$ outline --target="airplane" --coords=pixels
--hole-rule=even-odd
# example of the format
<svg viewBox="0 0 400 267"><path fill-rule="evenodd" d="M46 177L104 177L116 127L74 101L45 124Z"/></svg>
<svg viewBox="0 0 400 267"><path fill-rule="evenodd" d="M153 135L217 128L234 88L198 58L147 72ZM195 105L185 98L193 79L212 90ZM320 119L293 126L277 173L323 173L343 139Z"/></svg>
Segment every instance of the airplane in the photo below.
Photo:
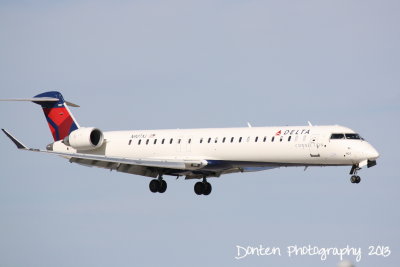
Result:
<svg viewBox="0 0 400 267"><path fill-rule="evenodd" d="M61 93L56 91L49 91L27 99L5 99L1 101L29 101L41 105L54 141L46 146L46 150L29 148L12 135L8 130L2 129L6 136L21 150L57 155L69 160L69 162L91 167L96 167L153 178L148 185L152 193L165 193L167 186L164 176L186 177L184 179L200 179L194 186L194 192L198 195L209 195L213 189L207 179L231 173L260 171L283 167L298 167L325 166L350 166L351 183L358 184L362 180L357 174L362 167L374 167L379 154L376 149L358 134L349 128L337 125L315 126L309 122L307 126L250 127L234 128L186 129L110 131L103 131L95 127L81 127L70 111L69 107L79 107L78 105L65 101Z"/></svg>

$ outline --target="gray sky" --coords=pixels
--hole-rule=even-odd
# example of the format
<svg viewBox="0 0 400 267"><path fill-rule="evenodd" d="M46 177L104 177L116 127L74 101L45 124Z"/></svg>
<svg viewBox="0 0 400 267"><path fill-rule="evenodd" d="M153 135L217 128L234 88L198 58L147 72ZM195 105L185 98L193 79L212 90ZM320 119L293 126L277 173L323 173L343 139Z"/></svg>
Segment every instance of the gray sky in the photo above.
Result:
<svg viewBox="0 0 400 267"><path fill-rule="evenodd" d="M192 190L194 182L167 178L169 188L165 194L151 194L148 189L149 178L72 165L60 158L17 151L5 136L0 137L2 175L0 181L0 266L272 266L337 266L338 257L330 257L323 262L317 257L252 257L235 261L236 245L266 246L313 245L321 247L341 247L348 245L363 248L363 259L356 267L398 266L400 233L398 156L399 144L396 140L399 131L400 101L400 5L398 1L344 1L58 1L1 1L0 7L0 85L2 98L29 97L48 90L60 90L66 99L83 106L72 111L81 125L98 127L105 130L246 126L247 120L255 126L305 125L308 119L315 124L341 124L356 130L377 148L381 155L377 167L359 172L363 180L358 186L349 183L348 167L278 169L259 173L235 174L212 180L213 192L209 197L197 197ZM0 103L0 126L8 129L28 145L44 148L52 139L39 106L27 103ZM387 258L367 256L369 245L389 245L393 254Z"/></svg>

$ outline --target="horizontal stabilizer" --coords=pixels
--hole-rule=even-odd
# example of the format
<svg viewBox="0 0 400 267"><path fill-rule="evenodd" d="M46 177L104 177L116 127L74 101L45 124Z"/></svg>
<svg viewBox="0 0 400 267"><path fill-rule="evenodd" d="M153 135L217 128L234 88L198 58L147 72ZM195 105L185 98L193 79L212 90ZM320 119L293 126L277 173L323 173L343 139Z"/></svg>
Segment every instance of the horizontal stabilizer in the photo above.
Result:
<svg viewBox="0 0 400 267"><path fill-rule="evenodd" d="M49 97L33 97L35 98L17 99L0 99L0 101L20 101L37 102L57 102L61 99ZM65 101L65 104L72 107L80 107L79 105L72 103L68 101Z"/></svg>
<svg viewBox="0 0 400 267"><path fill-rule="evenodd" d="M71 102L67 101L64 102L69 106L74 107L80 107L80 106Z"/></svg>
<svg viewBox="0 0 400 267"><path fill-rule="evenodd" d="M17 147L18 149L22 149L27 150L28 148L13 136L8 132L4 129L2 129L2 130L11 140Z"/></svg>
<svg viewBox="0 0 400 267"><path fill-rule="evenodd" d="M60 100L58 98L44 97L37 97L39 98L34 98L18 99L0 99L0 101L20 101L41 102L56 102Z"/></svg>

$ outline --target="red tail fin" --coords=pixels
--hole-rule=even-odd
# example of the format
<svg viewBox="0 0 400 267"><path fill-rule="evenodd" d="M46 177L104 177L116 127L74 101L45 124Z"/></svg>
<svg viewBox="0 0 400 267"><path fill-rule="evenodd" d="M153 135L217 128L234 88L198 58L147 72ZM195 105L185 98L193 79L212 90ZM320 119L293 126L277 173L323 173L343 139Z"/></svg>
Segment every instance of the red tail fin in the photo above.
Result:
<svg viewBox="0 0 400 267"><path fill-rule="evenodd" d="M36 101L32 101L35 103L41 105L49 126L51 132L55 141L62 140L67 136L73 131L79 128L79 126L66 104L62 95L60 92L52 91L50 92L46 92L35 96L35 98L44 98L44 100ZM46 98L52 99L47 101L46 102ZM53 99L58 99L58 101L54 100Z"/></svg>

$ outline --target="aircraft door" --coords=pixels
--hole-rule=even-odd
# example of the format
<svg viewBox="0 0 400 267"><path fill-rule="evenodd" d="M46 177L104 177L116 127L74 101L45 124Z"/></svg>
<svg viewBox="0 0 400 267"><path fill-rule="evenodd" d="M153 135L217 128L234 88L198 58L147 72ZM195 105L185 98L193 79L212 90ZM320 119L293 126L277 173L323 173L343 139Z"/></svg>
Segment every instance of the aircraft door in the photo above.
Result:
<svg viewBox="0 0 400 267"><path fill-rule="evenodd" d="M313 157L320 157L319 144L319 135L312 135L310 141L309 146L310 152L310 156Z"/></svg>

